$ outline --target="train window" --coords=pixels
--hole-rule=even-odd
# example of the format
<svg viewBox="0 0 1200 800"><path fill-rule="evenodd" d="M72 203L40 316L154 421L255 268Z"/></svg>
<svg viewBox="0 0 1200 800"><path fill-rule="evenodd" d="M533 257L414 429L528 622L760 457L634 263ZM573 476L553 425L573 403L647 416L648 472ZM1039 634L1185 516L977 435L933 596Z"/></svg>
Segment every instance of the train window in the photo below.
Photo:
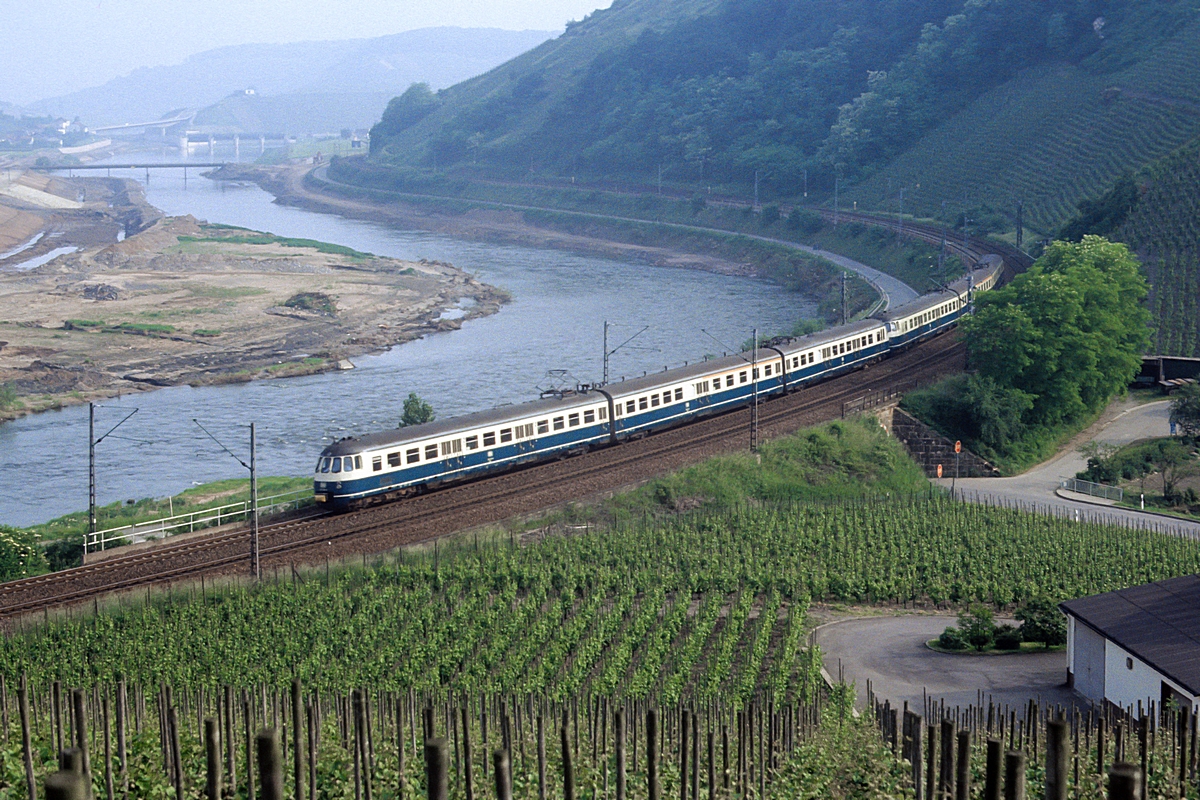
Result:
<svg viewBox="0 0 1200 800"><path fill-rule="evenodd" d="M558 430L562 430L564 427L564 418L560 416L553 419L553 429L557 431Z"/></svg>
<svg viewBox="0 0 1200 800"><path fill-rule="evenodd" d="M792 363L791 365L793 369L797 368L799 365L799 359L795 357L792 358Z"/></svg>
<svg viewBox="0 0 1200 800"><path fill-rule="evenodd" d="M331 472L336 473L341 472L341 467L342 461L340 457L334 457L332 460L332 465Z"/></svg>
<svg viewBox="0 0 1200 800"><path fill-rule="evenodd" d="M573 413L568 416L569 427L577 427L580 423L579 413Z"/></svg>
<svg viewBox="0 0 1200 800"><path fill-rule="evenodd" d="M372 459L372 467L373 471L380 471L382 468L382 456L374 456Z"/></svg>
<svg viewBox="0 0 1200 800"><path fill-rule="evenodd" d="M483 434L482 442L484 447L490 447L495 445L496 441L496 436L495 432L487 432Z"/></svg>
<svg viewBox="0 0 1200 800"><path fill-rule="evenodd" d="M607 419L607 408L602 406L598 411L599 419L603 421Z"/></svg>
<svg viewBox="0 0 1200 800"><path fill-rule="evenodd" d="M500 442L503 443L509 442L513 439L512 433L512 429L500 429Z"/></svg>
<svg viewBox="0 0 1200 800"><path fill-rule="evenodd" d="M466 448L469 450L473 450L478 449L479 445L479 440L478 435L474 435L466 437L465 442Z"/></svg>
<svg viewBox="0 0 1200 800"><path fill-rule="evenodd" d="M355 456L355 469L362 469L362 456Z"/></svg>
<svg viewBox="0 0 1200 800"><path fill-rule="evenodd" d="M539 435L543 434L547 434L549 431L549 420L541 420L537 422L537 432Z"/></svg>
<svg viewBox="0 0 1200 800"><path fill-rule="evenodd" d="M327 457L321 459L320 468L320 472L324 473L328 473L330 470L330 459Z"/></svg>
<svg viewBox="0 0 1200 800"><path fill-rule="evenodd" d="M595 423L595 412L592 410L585 410L583 418L584 423Z"/></svg>
<svg viewBox="0 0 1200 800"><path fill-rule="evenodd" d="M772 375L773 365L767 364L764 368L764 376L768 376Z"/></svg>
<svg viewBox="0 0 1200 800"><path fill-rule="evenodd" d="M534 434L534 423L528 423L518 427L518 436L521 438L531 438Z"/></svg>
<svg viewBox="0 0 1200 800"><path fill-rule="evenodd" d="M648 407L648 400L646 397L638 398L638 404L639 410L646 410Z"/></svg>
<svg viewBox="0 0 1200 800"><path fill-rule="evenodd" d="M410 464L417 463L420 458L420 452L419 448L412 448L407 450L405 454L406 462ZM392 455L397 456L397 466L399 461L399 452ZM391 455L389 456L389 464L391 464Z"/></svg>
<svg viewBox="0 0 1200 800"><path fill-rule="evenodd" d="M739 373L739 383L746 383L748 378L747 377L747 371L743 371Z"/></svg>
<svg viewBox="0 0 1200 800"><path fill-rule="evenodd" d="M735 382L735 375L731 374L726 376L725 383L726 388L730 388L734 386ZM677 393L681 393L681 390L677 390ZM681 399L679 396L677 399Z"/></svg>
<svg viewBox="0 0 1200 800"><path fill-rule="evenodd" d="M683 388L676 388L674 391L674 401L682 401L683 397ZM732 377L728 377L728 384L732 386Z"/></svg>
<svg viewBox="0 0 1200 800"><path fill-rule="evenodd" d="M655 394L650 397L650 404L653 408L659 406L660 402L660 398L658 394Z"/></svg>
<svg viewBox="0 0 1200 800"><path fill-rule="evenodd" d="M430 444L425 446L424 454L425 460L432 460L438 458L438 448L437 444Z"/></svg>
<svg viewBox="0 0 1200 800"><path fill-rule="evenodd" d="M445 457L462 452L462 439L455 439L453 440L445 441L441 443L441 455Z"/></svg>
<svg viewBox="0 0 1200 800"><path fill-rule="evenodd" d="M626 414L631 414L635 412L636 408L634 400L628 400L626 404L625 410Z"/></svg>

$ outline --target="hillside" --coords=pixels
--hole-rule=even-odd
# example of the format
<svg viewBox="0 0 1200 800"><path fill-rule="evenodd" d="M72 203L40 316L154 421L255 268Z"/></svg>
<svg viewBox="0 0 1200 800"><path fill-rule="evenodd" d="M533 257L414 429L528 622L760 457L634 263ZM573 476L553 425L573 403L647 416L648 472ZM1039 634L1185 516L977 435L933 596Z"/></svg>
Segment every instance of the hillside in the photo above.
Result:
<svg viewBox="0 0 1200 800"><path fill-rule="evenodd" d="M308 94L333 95L346 93L371 96L368 104L374 121L386 103L386 98L403 91L413 82L423 81L438 89L485 72L548 39L553 32L442 27L417 30L370 39L228 46L193 55L179 64L140 69L100 86L28 104L29 111L82 119L90 125L113 124L155 118L172 108L202 108L217 103L234 91L253 86L261 96Z"/></svg>
<svg viewBox="0 0 1200 800"><path fill-rule="evenodd" d="M199 111L194 121L194 128L210 133L255 132L272 132L292 134L337 132L345 128L354 129L369 128L381 115L391 96L390 92L292 93L274 96L236 92L222 100Z"/></svg>
<svg viewBox="0 0 1200 800"><path fill-rule="evenodd" d="M872 177L844 193L847 200L865 207L896 210L899 187L905 187L905 211L951 220L967 208L971 217L994 227L1009 227L1018 201L1025 202L1025 223L1044 235L1052 234L1074 212L1076 202L1102 193L1119 175L1166 155L1200 133L1200 17L1193 13L1186 22L1170 28L1175 35L1151 45L1140 39L1141 49L1127 48L1140 61L1110 71L1108 62L1099 58L1076 65L1057 63L1027 69L1013 80L982 95ZM984 219L997 211L1006 218L1000 221ZM948 212L942 215L942 201L947 201Z"/></svg>
<svg viewBox="0 0 1200 800"><path fill-rule="evenodd" d="M566 33L496 70L439 93L398 100L376 128L373 151L380 161L492 177L542 176L651 185L659 178L679 191L717 189L744 196L757 174L764 199L797 197L806 178L811 191L829 198L836 166L851 199L869 207L887 208L902 186L920 212L941 211L941 200L959 201L966 186L970 203L1006 209L1011 182L992 174L1021 168L1019 188L1036 223L1044 227L1067 216L1079 197L1110 182L1130 160L1164 154L1190 137L1195 125L1197 15L1196 0L1083 0L968 2L964 0L810 0L801 4L776 0L627 0L569 27Z"/></svg>
<svg viewBox="0 0 1200 800"><path fill-rule="evenodd" d="M1141 176L1141 198L1116 236L1127 242L1138 252L1152 287L1148 303L1157 326L1154 343L1154 353L1200 358L1200 139L1196 139L1145 170Z"/></svg>

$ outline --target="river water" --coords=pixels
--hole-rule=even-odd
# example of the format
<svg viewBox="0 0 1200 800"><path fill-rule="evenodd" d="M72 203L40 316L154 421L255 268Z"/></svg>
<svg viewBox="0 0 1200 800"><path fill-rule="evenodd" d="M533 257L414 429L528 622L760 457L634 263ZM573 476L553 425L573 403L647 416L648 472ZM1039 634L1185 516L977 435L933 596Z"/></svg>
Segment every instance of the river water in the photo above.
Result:
<svg viewBox="0 0 1200 800"><path fill-rule="evenodd" d="M610 358L613 381L739 347L755 328L774 334L815 313L811 302L767 282L682 269L661 268L560 251L473 242L275 205L270 195L257 187L220 184L189 174L186 189L182 176L161 169L150 174L147 199L163 211L290 236L323 240L390 257L448 261L511 293L514 300L495 315L466 322L460 331L434 334L379 355L355 358L355 370L221 387L174 387L107 400L97 406L97 437L136 408L138 413L97 447L97 497L100 504L132 498L167 496L204 481L247 475L246 470L201 431L194 418L244 460L248 460L248 423L257 422L258 467L261 475L306 475L324 445L335 439L397 425L404 397L412 390L431 403L440 417L536 398L539 388L551 385L550 370L566 370L571 383L601 379L603 320L611 320L610 349L648 325L648 329ZM88 411L85 404L0 424L0 473L8 477L0 497L0 522L21 526L87 508Z"/></svg>

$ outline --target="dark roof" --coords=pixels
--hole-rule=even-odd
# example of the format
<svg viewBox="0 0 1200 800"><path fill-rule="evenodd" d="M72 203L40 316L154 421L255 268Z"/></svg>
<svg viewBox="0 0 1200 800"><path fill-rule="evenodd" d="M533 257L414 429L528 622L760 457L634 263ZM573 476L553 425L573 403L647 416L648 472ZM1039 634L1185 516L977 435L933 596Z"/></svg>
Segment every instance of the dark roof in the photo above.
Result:
<svg viewBox="0 0 1200 800"><path fill-rule="evenodd" d="M1195 695L1200 695L1200 575L1189 575L1060 603L1060 608L1147 663Z"/></svg>

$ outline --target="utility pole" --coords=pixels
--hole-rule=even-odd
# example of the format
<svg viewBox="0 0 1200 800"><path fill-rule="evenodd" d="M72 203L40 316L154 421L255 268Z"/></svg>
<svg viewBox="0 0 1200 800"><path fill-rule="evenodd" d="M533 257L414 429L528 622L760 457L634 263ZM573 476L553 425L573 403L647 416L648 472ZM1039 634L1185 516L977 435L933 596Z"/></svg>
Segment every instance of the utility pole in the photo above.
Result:
<svg viewBox="0 0 1200 800"><path fill-rule="evenodd" d="M1017 204L1016 244L1019 250L1022 248L1023 240L1023 201L1019 200L1018 199Z"/></svg>
<svg viewBox="0 0 1200 800"><path fill-rule="evenodd" d="M757 363L758 340L757 327L753 331L753 346L751 362L752 368L751 374L752 384L751 426L750 435L750 452L758 452L758 429L759 419L758 396L758 383L759 375Z"/></svg>
<svg viewBox="0 0 1200 800"><path fill-rule="evenodd" d="M250 482L252 525L252 568L256 578L261 578L259 539L259 522L256 465L256 426L253 421L250 425Z"/></svg>
<svg viewBox="0 0 1200 800"><path fill-rule="evenodd" d="M897 232L898 238L903 237L903 204L905 189L903 186L899 191L898 221Z"/></svg>
<svg viewBox="0 0 1200 800"><path fill-rule="evenodd" d="M94 534L97 526L96 509L95 451L95 437L94 433L95 411L94 403L89 402L89 519L88 534ZM84 537L84 556L87 552L88 537Z"/></svg>
<svg viewBox="0 0 1200 800"><path fill-rule="evenodd" d="M804 192L803 196L807 199L808 193L808 178L807 169L803 169L804 185Z"/></svg>
<svg viewBox="0 0 1200 800"><path fill-rule="evenodd" d="M833 222L834 226L837 226L839 221L839 199L840 179L840 175L835 169L835 205Z"/></svg>
<svg viewBox="0 0 1200 800"><path fill-rule="evenodd" d="M248 464L225 446L194 417L193 422L213 441L245 468L249 469L250 477L250 507L249 512L251 523L252 538L251 543L251 566L256 580L261 578L259 538L259 523L257 481L256 460L256 425L252 422L250 426L250 460Z"/></svg>
<svg viewBox="0 0 1200 800"><path fill-rule="evenodd" d="M95 409L94 403L89 402L89 516L88 533L84 535L83 548L83 554L85 558L88 551L88 541L90 537L95 535L97 526L96 496L95 447L111 434L138 411L137 407L106 433L98 438L94 435ZM101 541L100 550L104 549Z"/></svg>
<svg viewBox="0 0 1200 800"><path fill-rule="evenodd" d="M658 195L662 195L662 177L663 169L661 163L658 166L657 191Z"/></svg>
<svg viewBox="0 0 1200 800"><path fill-rule="evenodd" d="M609 365L611 356L631 342L636 338L649 329L649 326L644 326L638 331L619 345L611 349L608 347L609 321L604 320L603 347L603 385L609 384L610 374Z"/></svg>
<svg viewBox="0 0 1200 800"><path fill-rule="evenodd" d="M841 324L844 325L847 323L848 310L847 305L847 273L843 270L841 273Z"/></svg>
<svg viewBox="0 0 1200 800"><path fill-rule="evenodd" d="M754 210L758 211L759 205L759 170L756 169L754 175L754 203L753 201Z"/></svg>
<svg viewBox="0 0 1200 800"><path fill-rule="evenodd" d="M963 222L963 257L964 265L969 272L972 267L969 255L969 223L973 221L968 218L964 211Z"/></svg>

